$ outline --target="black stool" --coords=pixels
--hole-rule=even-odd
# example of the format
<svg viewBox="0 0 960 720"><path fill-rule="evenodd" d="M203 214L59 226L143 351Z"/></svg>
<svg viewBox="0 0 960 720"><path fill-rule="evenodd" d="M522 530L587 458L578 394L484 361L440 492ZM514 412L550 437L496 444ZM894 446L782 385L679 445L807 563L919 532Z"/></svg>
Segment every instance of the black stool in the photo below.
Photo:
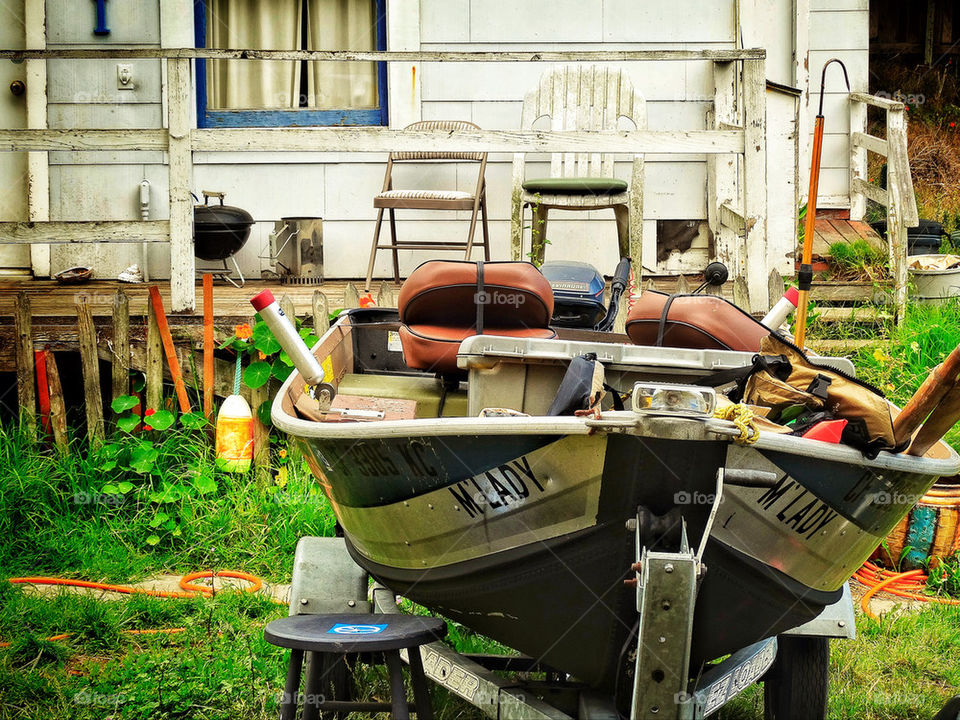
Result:
<svg viewBox="0 0 960 720"><path fill-rule="evenodd" d="M291 649L280 720L295 720L304 652L314 653L305 686L304 720L314 720L320 710L373 712L389 710L395 720L409 720L410 708L407 701L403 683L400 649L407 649L417 717L421 720L434 720L419 648L425 644L443 638L447 632L444 622L437 618L398 614L323 614L290 616L270 622L265 628L265 639L271 644ZM391 703L332 700L321 699L321 671L325 654L338 658L355 653L383 653L388 668L391 688Z"/></svg>

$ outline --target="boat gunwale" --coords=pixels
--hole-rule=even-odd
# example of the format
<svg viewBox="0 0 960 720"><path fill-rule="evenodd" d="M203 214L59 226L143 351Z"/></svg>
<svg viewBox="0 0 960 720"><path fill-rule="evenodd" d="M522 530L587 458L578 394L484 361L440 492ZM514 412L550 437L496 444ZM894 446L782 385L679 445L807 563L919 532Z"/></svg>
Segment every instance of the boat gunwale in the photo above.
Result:
<svg viewBox="0 0 960 720"><path fill-rule="evenodd" d="M347 423L323 423L294 417L283 408L283 400L301 376L295 369L277 391L271 406L271 420L278 429L300 439L347 439L358 440L369 439L529 434L566 436L613 433L630 434L640 437L660 437L681 442L693 439L731 441L741 433L732 422L710 417L639 415L630 411L610 411L602 413L600 419L573 416L467 417L427 418ZM761 430L751 447L881 470L890 470L945 477L960 474L960 454L944 441L938 442L949 452L945 458L919 457L898 453L882 452L870 459L857 448ZM314 353L333 334L351 326L349 313L338 319L310 350Z"/></svg>

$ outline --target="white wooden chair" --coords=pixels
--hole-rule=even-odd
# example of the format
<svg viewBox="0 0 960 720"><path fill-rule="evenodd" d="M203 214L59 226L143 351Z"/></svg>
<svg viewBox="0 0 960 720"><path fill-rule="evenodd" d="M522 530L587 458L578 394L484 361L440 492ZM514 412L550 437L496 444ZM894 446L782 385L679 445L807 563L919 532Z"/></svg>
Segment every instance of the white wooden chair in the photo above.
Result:
<svg viewBox="0 0 960 720"><path fill-rule="evenodd" d="M488 156L485 152L425 152L394 152L389 155L382 190L374 198L374 207L378 210L372 247L369 259L365 289L370 290L376 254L379 249L388 249L392 251L394 281L400 283L398 249L424 250L463 250L468 261L474 246L474 236L478 218L482 228L482 240L479 244L483 248L485 260L490 261L489 234L486 206L485 170ZM393 164L406 161L420 162L439 161L465 161L479 163L479 169L476 187L473 193L457 190L437 190L393 189ZM400 241L397 236L395 213L396 209L471 211L467 240L459 242L451 240L441 242L418 240ZM479 130L479 126L467 121L438 121L416 121L404 130ZM380 244L380 234L385 209L388 213L392 241L388 244Z"/></svg>
<svg viewBox="0 0 960 720"><path fill-rule="evenodd" d="M620 256L630 256L638 278L642 256L642 241L644 160L641 154L634 154L630 183L614 178L614 154L585 153L559 153L551 155L551 169L549 178L525 179L525 154L514 154L512 196L511 248L513 260L521 259L523 248L523 213L528 205L533 210L530 258L535 263L543 263L548 210L578 210L613 209L616 217ZM634 89L626 71L608 65L556 67L543 73L536 88L526 94L522 110L521 129L529 132L541 118L550 118L550 131L617 130L620 118L626 118L638 129L646 129L646 110L644 97Z"/></svg>

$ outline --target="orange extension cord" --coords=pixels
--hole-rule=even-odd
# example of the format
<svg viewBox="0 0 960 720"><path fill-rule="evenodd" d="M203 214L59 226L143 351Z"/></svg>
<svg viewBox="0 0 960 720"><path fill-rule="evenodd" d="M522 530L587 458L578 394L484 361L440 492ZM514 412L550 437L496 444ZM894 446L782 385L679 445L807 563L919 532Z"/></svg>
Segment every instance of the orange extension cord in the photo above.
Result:
<svg viewBox="0 0 960 720"><path fill-rule="evenodd" d="M914 570L898 573L883 569L867 561L854 575L855 579L869 588L861 600L861 607L865 614L877 620L877 616L869 608L869 602L872 597L881 591L913 600L953 605L960 605L960 600L920 594L926 585L927 575L921 570Z"/></svg>
<svg viewBox="0 0 960 720"><path fill-rule="evenodd" d="M64 578L46 577L15 577L8 580L12 584L55 585L88 588L127 594L140 594L155 597L176 598L212 597L215 593L213 586L196 585L192 582L201 578L227 577L246 581L251 584L243 590L254 594L262 588L263 582L258 576L237 571L201 571L182 576L178 582L183 591L159 591L124 585L117 585ZM173 628L130 630L123 630L124 634L136 635L173 634L183 632L184 628ZM70 632L48 637L47 641L58 641L70 637ZM9 647L10 642L0 642L0 648Z"/></svg>

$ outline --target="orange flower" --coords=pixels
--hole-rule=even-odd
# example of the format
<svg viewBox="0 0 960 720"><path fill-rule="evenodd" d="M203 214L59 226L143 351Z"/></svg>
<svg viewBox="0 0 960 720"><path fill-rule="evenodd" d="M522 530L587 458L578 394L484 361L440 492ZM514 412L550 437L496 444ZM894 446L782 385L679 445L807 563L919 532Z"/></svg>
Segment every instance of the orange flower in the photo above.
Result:
<svg viewBox="0 0 960 720"><path fill-rule="evenodd" d="M235 334L238 339L248 339L252 337L252 327L248 324L244 323L236 326L235 329Z"/></svg>
<svg viewBox="0 0 960 720"><path fill-rule="evenodd" d="M376 307L376 302L371 293L367 293L359 298L359 305L361 308Z"/></svg>

